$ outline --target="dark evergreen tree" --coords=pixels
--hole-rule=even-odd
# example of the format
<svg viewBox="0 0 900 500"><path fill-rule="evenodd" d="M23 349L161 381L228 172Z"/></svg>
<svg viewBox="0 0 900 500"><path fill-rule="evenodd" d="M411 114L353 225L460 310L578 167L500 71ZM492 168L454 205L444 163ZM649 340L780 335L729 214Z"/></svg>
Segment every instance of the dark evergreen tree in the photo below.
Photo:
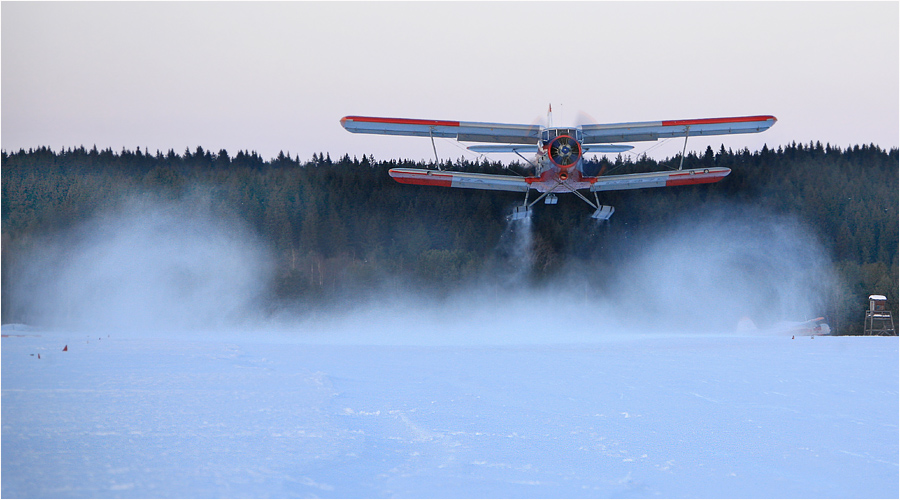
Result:
<svg viewBox="0 0 900 500"><path fill-rule="evenodd" d="M16 311L8 309L8 280L36 237L71 228L132 193L146 192L176 198L196 184L211 187L218 209L238 214L273 246L278 271L272 301L306 298L323 301L363 283L371 285L377 276L400 275L421 286L447 291L488 270L506 226L503 219L512 204L521 203L521 194L406 186L392 181L387 170L399 167L424 167L427 163L404 160L377 161L369 154L358 160L343 154L335 163L328 153L317 153L306 163L284 152L267 162L254 151L239 150L232 159L224 148L214 155L200 146L179 156L170 148L168 153L90 148L78 147L55 152L46 147L2 153L2 288L4 321L16 321ZM578 200L563 195L556 207L536 208L534 220L534 278L550 280L570 262L587 267L623 265L634 251L644 228L667 228L678 214L695 213L724 202L764 207L778 214L793 214L810 226L829 252L841 284L832 291L825 309L832 326L843 333L859 333L858 325L869 292L887 295L894 311L898 312L898 149L886 151L874 145L856 145L845 149L813 141L754 152L707 148L701 156L690 152L685 158L685 168L719 166L731 168L733 173L720 183L704 186L604 193L603 202L617 207L613 220L600 227L588 219L589 210ZM618 155L614 160L586 158L587 174L628 173L678 167L679 157L664 160ZM490 173L531 173L530 165L459 159L443 162L447 168Z"/></svg>

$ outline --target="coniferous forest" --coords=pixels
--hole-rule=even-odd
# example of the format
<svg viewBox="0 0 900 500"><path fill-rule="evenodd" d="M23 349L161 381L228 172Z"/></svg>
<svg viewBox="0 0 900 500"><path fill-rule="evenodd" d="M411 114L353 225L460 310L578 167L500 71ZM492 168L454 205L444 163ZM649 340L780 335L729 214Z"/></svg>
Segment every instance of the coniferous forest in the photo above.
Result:
<svg viewBox="0 0 900 500"><path fill-rule="evenodd" d="M135 194L165 199L181 199L202 188L212 209L242 219L271 249L273 271L266 298L270 304L327 304L391 278L436 294L457 290L486 273L498 272L495 255L508 223L505 219L512 205L521 202L521 194L400 185L389 177L388 170L397 167L429 168L435 165L405 160L377 161L372 157L355 158L316 154L309 161L283 154L267 161L254 152L187 150L182 154L78 147L57 152L47 148L2 154L2 316L4 324L28 320L16 306L11 283L26 256L49 235L63 233ZM769 213L796 217L824 247L839 282L827 296L821 313L838 334L860 334L868 294L885 294L895 316L898 311L898 149L886 151L874 145L839 148L812 142L750 152L708 148L704 154L688 154L684 167L724 166L733 172L718 184L662 189L647 189L604 193L601 201L617 209L610 221L602 223L589 219L591 209L572 195L560 196L558 206L535 205L529 281L535 284L551 282L565 270L582 266L609 270L626 263L646 232L663 230L675 221L694 215L702 218L711 207L760 207ZM586 159L586 172L628 173L677 167L679 159L619 158ZM443 169L513 174L526 172L524 164L461 160L442 162Z"/></svg>

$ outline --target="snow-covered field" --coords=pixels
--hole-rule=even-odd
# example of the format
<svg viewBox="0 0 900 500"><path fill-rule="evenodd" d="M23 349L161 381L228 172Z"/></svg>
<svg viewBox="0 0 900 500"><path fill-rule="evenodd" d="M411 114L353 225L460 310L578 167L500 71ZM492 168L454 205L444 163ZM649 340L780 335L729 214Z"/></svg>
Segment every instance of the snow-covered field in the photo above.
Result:
<svg viewBox="0 0 900 500"><path fill-rule="evenodd" d="M898 482L898 338L797 337L764 333L781 320L804 320L822 315L822 298L836 286L829 258L816 238L796 220L749 207L733 207L644 234L623 266L581 265L541 286L530 284L531 224L512 224L495 253L511 264L441 298L389 280L362 299L349 298L330 307L273 307L265 300L274 255L242 222L217 214L201 196L170 204L141 198L36 245L4 287L4 308L44 328L4 325L2 346L2 497L899 497ZM761 329L732 333L752 319Z"/></svg>
<svg viewBox="0 0 900 500"><path fill-rule="evenodd" d="M560 342L528 337L520 343L424 340L383 343L272 331L219 334L95 333L27 329L6 325L2 342L2 497L584 497L898 497L898 338L879 338L706 335L608 335Z"/></svg>

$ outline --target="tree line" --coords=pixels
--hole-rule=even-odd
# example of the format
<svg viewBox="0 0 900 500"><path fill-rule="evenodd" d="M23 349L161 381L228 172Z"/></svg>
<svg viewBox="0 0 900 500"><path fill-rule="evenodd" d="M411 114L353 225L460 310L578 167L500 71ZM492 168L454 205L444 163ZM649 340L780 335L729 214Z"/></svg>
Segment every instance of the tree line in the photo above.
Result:
<svg viewBox="0 0 900 500"><path fill-rule="evenodd" d="M269 299L273 305L298 302L324 304L389 279L402 279L440 294L450 292L484 274L504 272L496 251L507 227L506 216L514 203L521 203L522 194L407 186L394 182L387 173L392 167L432 168L437 165L402 159L376 161L373 156L331 158L329 154L315 154L308 161L283 153L267 161L254 151L214 152L199 147L184 152L72 148L56 151L45 147L2 153L2 208L3 322L15 322L17 312L8 306L8 277L40 236L68 229L111 207L129 193L151 193L161 198L177 198L202 185L216 210L239 216L270 244L276 256L276 272ZM570 264L589 263L613 267L626 262L642 231L664 228L682 214L727 203L766 207L772 213L795 215L812 229L827 251L840 283L825 305L828 322L841 333L860 333L868 294L886 294L893 312L898 310L898 150L869 145L838 148L827 144L793 144L757 151L708 148L703 154L690 153L684 160L684 168L729 167L733 172L718 184L604 193L603 203L617 207L611 221L601 224L589 219L590 209L572 196L560 197L558 206L535 210L529 279L533 284L551 280ZM627 173L677 168L680 158L619 157L586 159L585 173ZM440 168L485 173L527 174L528 164L461 159L443 161Z"/></svg>

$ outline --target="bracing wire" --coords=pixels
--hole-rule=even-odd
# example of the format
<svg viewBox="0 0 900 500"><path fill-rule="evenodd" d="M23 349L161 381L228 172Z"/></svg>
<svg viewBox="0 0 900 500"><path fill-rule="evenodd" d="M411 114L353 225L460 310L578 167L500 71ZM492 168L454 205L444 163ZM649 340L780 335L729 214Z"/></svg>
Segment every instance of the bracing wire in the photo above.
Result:
<svg viewBox="0 0 900 500"><path fill-rule="evenodd" d="M641 156L661 147L671 140L671 138L665 138L660 141L658 141L647 148L639 152L631 151L626 151L626 153L634 156L639 159Z"/></svg>

